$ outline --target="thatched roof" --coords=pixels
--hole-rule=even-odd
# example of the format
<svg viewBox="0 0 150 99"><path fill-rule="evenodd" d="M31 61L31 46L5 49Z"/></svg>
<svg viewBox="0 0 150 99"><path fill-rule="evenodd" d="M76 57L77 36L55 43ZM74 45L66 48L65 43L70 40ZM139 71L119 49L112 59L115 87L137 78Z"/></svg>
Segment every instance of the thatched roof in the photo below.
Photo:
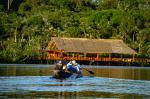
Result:
<svg viewBox="0 0 150 99"><path fill-rule="evenodd" d="M94 53L111 53L128 54L136 54L136 52L125 44L122 40L114 39L96 39L80 38L66 38L52 37L50 43L49 42L47 49L45 50L64 50L64 52L77 52Z"/></svg>

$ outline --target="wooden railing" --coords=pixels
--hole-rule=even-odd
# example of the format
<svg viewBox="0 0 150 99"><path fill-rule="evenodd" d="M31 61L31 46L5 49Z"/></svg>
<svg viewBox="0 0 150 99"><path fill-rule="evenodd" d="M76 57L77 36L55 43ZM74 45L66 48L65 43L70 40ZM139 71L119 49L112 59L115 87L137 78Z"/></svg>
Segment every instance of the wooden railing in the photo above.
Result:
<svg viewBox="0 0 150 99"><path fill-rule="evenodd" d="M99 58L95 57L78 57L64 56L63 58L66 60L74 60L89 61L108 61L123 62L139 62L150 63L150 59L140 58L116 58L102 57L97 57ZM57 60L62 59L58 56L54 55L50 55L48 56L42 57L42 59L49 60Z"/></svg>

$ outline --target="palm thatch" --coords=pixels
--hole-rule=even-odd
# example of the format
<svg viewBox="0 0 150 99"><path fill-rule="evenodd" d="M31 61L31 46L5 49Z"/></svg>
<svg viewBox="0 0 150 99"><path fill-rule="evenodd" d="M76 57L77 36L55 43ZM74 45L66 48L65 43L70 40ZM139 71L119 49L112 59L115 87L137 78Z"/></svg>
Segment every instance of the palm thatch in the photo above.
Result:
<svg viewBox="0 0 150 99"><path fill-rule="evenodd" d="M64 38L56 37L52 37L50 42L47 47L46 50L63 50L65 52L76 52L93 53L110 53L127 54L136 54L136 52L125 44L122 40L116 39L96 39L80 38Z"/></svg>

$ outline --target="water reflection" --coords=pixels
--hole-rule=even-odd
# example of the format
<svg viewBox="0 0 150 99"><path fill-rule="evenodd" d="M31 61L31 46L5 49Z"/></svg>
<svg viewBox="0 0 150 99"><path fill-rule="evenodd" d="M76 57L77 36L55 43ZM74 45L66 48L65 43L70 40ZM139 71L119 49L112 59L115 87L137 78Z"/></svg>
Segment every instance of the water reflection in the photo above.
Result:
<svg viewBox="0 0 150 99"><path fill-rule="evenodd" d="M114 66L116 67L112 66L111 67L109 66L94 66L96 67L92 66L82 66L94 72L96 74L93 76L101 77L118 78L130 79L141 80L150 80L150 68L138 67L140 68L136 67L124 67ZM24 65L26 64L22 65L23 64L19 65L0 65L0 76L41 76L52 75L52 73L51 71L53 67L53 65ZM91 76L89 72L85 71L84 70L83 68L83 74L87 76Z"/></svg>
<svg viewBox="0 0 150 99"><path fill-rule="evenodd" d="M149 77L150 73L150 67L130 67L114 66L86 66L87 69L88 67L88 69L93 71L95 74L94 76L101 77L117 78L131 79L138 80L150 80L150 75ZM89 75L89 73L85 71L84 70L85 74L84 72L85 75Z"/></svg>
<svg viewBox="0 0 150 99"><path fill-rule="evenodd" d="M24 65L20 64L22 65L0 65L0 76L33 76L46 75L50 75L52 73L51 70L53 66L47 65Z"/></svg>
<svg viewBox="0 0 150 99"><path fill-rule="evenodd" d="M96 98L100 97L99 96L99 95L103 95L103 97L105 97L109 94L106 93L108 93L112 95L108 97L113 97L116 95L122 95L126 97L129 95L137 97L142 96L142 97L146 97L150 96L150 83L149 81L133 80L129 80L112 78L94 77L90 77L86 76L81 78L75 79L69 79L61 81L59 80L53 79L48 76L19 76L15 77L0 77L0 88L1 96L6 95L14 95L14 93L20 96L29 94L30 93L37 95L43 93L44 96L42 97L46 97L48 94L45 93L53 94L52 96L56 98L61 97L66 97L64 98L70 97L68 98L73 97L77 99L80 97L84 98L86 97L90 98L94 96Z"/></svg>
<svg viewBox="0 0 150 99"><path fill-rule="evenodd" d="M150 98L150 69L146 68L147 69L143 68L119 67L88 67L86 68L95 72L95 76L91 76L88 72L83 70L84 77L76 79L70 78L66 80L61 80L53 79L51 75L51 70L52 66L48 65L0 65L0 98L69 98L82 99L112 98Z"/></svg>

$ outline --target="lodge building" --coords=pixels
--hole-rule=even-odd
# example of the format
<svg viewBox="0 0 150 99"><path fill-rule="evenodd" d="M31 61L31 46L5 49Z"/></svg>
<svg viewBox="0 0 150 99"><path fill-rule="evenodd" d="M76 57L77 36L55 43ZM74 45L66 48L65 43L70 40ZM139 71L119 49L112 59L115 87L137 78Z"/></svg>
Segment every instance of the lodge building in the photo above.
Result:
<svg viewBox="0 0 150 99"><path fill-rule="evenodd" d="M47 56L43 58L50 60L57 60L62 58L61 56L63 55L63 57L66 60L72 60L70 59L81 61L110 61L116 61L134 62L135 60L135 56L137 53L132 49L125 44L122 40L118 39L97 39L79 38L72 38L56 37L52 37L51 40L48 45L45 51L47 52Z"/></svg>

